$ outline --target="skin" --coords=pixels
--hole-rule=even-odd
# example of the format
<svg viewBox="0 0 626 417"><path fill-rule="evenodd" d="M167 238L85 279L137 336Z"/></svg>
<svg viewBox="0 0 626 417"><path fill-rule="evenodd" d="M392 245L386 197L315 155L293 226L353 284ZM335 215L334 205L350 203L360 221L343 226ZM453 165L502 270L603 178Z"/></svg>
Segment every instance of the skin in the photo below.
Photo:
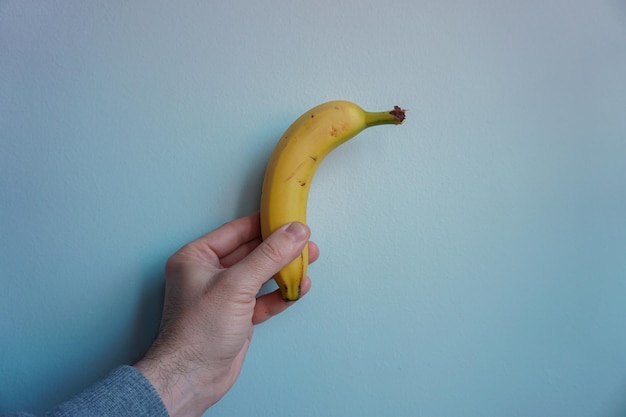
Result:
<svg viewBox="0 0 626 417"><path fill-rule="evenodd" d="M255 213L228 223L184 246L171 256L166 265L166 288L161 327L157 338L145 356L135 366L154 386L171 416L200 416L227 393L238 377L252 337L254 325L261 323L289 308L294 302L284 302L278 290L261 296L257 296L262 286L280 269L298 256L308 241L311 263L319 257L318 246L309 241L310 231L304 224L296 222L283 226L263 241L260 234L259 215ZM302 282L302 295L307 294L312 284L307 276Z"/></svg>

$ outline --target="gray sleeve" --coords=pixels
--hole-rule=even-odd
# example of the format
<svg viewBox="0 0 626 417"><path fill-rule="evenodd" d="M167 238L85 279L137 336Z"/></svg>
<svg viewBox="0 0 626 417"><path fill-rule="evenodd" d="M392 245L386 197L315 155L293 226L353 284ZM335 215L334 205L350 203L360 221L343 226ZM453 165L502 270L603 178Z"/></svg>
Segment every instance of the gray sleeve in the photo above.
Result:
<svg viewBox="0 0 626 417"><path fill-rule="evenodd" d="M110 417L143 416L170 417L157 392L147 379L136 368L129 366L121 366L113 371L107 378L102 380L70 400L59 405L45 415L45 417ZM2 416L21 417L33 416L25 413L15 413Z"/></svg>

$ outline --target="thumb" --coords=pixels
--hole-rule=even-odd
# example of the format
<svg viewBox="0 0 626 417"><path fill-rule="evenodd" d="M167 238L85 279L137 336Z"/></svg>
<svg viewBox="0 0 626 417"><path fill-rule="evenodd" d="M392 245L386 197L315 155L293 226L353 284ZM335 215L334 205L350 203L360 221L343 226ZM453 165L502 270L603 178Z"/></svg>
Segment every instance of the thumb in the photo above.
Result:
<svg viewBox="0 0 626 417"><path fill-rule="evenodd" d="M239 288L250 289L256 295L264 283L270 279L281 269L301 254L310 236L310 229L301 222L291 222L278 229L259 244L249 255L229 269L229 279L232 283L236 282Z"/></svg>

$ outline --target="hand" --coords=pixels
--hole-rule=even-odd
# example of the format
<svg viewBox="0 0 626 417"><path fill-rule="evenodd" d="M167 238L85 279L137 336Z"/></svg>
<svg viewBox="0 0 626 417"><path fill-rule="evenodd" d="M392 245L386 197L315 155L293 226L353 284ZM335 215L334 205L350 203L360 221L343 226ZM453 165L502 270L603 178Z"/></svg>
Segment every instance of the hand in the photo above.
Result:
<svg viewBox="0 0 626 417"><path fill-rule="evenodd" d="M222 397L232 386L238 376L253 333L253 325L260 323L283 311L294 303L283 301L279 290L257 297L262 285L284 266L299 255L308 242L311 263L319 257L319 250L313 242L309 242L310 230L300 222L284 226L261 242L259 217L257 213L233 221L184 246L169 259L166 265L166 285L164 307L159 335L145 357L134 366L141 371L157 390L171 415L199 416ZM302 295L307 293L312 283L307 276L302 283Z"/></svg>

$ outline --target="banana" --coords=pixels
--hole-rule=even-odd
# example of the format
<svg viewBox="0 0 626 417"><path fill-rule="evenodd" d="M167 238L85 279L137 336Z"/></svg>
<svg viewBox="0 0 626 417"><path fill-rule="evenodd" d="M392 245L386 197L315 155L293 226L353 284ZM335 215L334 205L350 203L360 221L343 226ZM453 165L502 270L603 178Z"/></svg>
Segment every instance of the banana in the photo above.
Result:
<svg viewBox="0 0 626 417"><path fill-rule="evenodd" d="M385 124L401 124L405 117L405 111L396 105L392 111L376 112L367 112L356 104L348 101L331 101L319 105L309 110L293 122L277 143L268 163L263 182L260 209L261 232L264 239L277 229L286 224L295 221L306 223L306 214L309 191L314 174L322 161L330 152L368 127ZM286 301L296 301L300 296L300 286L308 267L308 245L299 256L274 276L283 297Z"/></svg>

